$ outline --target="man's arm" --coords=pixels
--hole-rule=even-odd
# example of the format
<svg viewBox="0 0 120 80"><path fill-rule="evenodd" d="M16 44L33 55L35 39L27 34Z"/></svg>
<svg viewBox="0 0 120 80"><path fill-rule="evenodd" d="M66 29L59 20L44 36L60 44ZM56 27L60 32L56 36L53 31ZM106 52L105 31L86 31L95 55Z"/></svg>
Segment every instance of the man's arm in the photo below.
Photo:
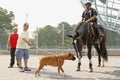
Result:
<svg viewBox="0 0 120 80"><path fill-rule="evenodd" d="M89 22L95 20L96 17L98 13L97 12L95 9L90 10L92 11L93 15L90 19L87 20L87 22Z"/></svg>
<svg viewBox="0 0 120 80"><path fill-rule="evenodd" d="M85 18L83 16L81 21L84 22L85 20Z"/></svg>
<svg viewBox="0 0 120 80"><path fill-rule="evenodd" d="M27 39L23 38L22 38L30 47L31 45L31 44Z"/></svg>
<svg viewBox="0 0 120 80"><path fill-rule="evenodd" d="M82 14L82 18L81 22L84 22L85 20L85 15L84 17L85 10Z"/></svg>
<svg viewBox="0 0 120 80"><path fill-rule="evenodd" d="M93 21L96 17L96 15L94 15L94 16L87 20L86 22L88 22Z"/></svg>

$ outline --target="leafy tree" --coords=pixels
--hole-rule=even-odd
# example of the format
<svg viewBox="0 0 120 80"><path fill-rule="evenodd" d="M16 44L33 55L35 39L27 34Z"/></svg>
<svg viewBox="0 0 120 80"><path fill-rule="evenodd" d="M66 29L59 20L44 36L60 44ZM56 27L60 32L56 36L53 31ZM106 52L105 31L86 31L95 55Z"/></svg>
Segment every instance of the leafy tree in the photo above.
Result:
<svg viewBox="0 0 120 80"><path fill-rule="evenodd" d="M43 28L38 28L40 29L36 32L34 33L38 33L38 40L39 44L38 42L39 46L46 46L44 47L51 46L55 46L59 45L59 39L60 41L59 37L60 37L55 27L51 26L52 25L48 25Z"/></svg>
<svg viewBox="0 0 120 80"><path fill-rule="evenodd" d="M71 39L66 36L69 34L71 34L72 30L73 32L73 27L69 24L66 22L62 22L58 24L57 29L61 31L60 32L59 34L61 35L61 39L60 37L62 43L62 36L63 26L64 28L64 46L70 46L71 44Z"/></svg>
<svg viewBox="0 0 120 80"><path fill-rule="evenodd" d="M37 32L38 34L38 38L39 46L43 46L46 47L50 46L51 49L53 47L51 46L56 46L60 48L62 47L62 40L63 34L62 36L63 28L64 26L64 46L65 48L69 48L73 47L72 44L72 39L68 38L67 35L69 34L73 34L76 28L76 26L77 24L70 25L70 24L66 22L62 22L57 25L59 26L54 26L48 25L42 28L40 28L37 30L36 30L34 34L36 35ZM116 33L105 29L106 31L106 44L109 46L116 46L116 45L120 46L120 35L119 35ZM33 42L35 42L34 39Z"/></svg>
<svg viewBox="0 0 120 80"><path fill-rule="evenodd" d="M7 11L7 10L0 7L0 47L2 45L6 45L8 34L6 31L7 30L11 30L15 25L16 27L16 24L11 22L14 20L14 15L12 11Z"/></svg>

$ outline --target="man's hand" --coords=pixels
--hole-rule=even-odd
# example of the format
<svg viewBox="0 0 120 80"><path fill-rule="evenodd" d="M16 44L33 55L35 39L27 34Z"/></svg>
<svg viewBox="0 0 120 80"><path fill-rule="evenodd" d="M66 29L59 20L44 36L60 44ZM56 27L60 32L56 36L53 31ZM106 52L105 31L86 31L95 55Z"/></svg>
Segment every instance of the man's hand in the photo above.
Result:
<svg viewBox="0 0 120 80"><path fill-rule="evenodd" d="M23 39L30 47L32 45L29 41L24 38Z"/></svg>
<svg viewBox="0 0 120 80"><path fill-rule="evenodd" d="M94 16L84 22L89 22L93 21L96 17L96 15L94 15Z"/></svg>
<svg viewBox="0 0 120 80"><path fill-rule="evenodd" d="M28 44L29 46L33 46L32 45L29 41Z"/></svg>
<svg viewBox="0 0 120 80"><path fill-rule="evenodd" d="M90 21L88 20L84 21L88 23Z"/></svg>

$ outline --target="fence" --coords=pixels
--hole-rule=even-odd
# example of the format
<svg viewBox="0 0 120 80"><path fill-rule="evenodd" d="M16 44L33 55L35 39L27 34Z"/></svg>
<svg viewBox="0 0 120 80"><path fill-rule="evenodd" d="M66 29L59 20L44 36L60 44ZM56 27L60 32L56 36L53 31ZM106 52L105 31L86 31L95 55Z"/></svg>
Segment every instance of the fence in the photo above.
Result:
<svg viewBox="0 0 120 80"><path fill-rule="evenodd" d="M75 54L75 50L74 50L72 45L70 46L63 47L65 48L63 49L59 46L42 46L38 48L34 47L31 47L29 51L30 51L30 54L37 55L45 54L43 55L48 54L56 54L64 52L62 51L66 52L70 52ZM118 56L116 55L120 56L120 46L107 46L108 55L111 55ZM0 54L7 54L10 52L6 50L6 45L0 45ZM92 55L95 55L96 57L97 54L95 49L93 47L92 50ZM83 51L83 55L87 55L87 49L86 49L84 50Z"/></svg>

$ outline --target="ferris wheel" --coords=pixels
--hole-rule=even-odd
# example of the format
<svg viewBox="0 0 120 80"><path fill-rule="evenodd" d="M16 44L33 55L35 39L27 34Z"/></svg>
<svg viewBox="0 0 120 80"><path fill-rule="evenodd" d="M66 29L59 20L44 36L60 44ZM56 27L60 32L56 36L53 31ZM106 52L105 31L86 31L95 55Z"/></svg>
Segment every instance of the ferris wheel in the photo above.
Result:
<svg viewBox="0 0 120 80"><path fill-rule="evenodd" d="M84 4L88 1L90 1L92 3L92 7L96 9L98 13L97 19L98 17L98 24L99 22L102 26L103 24L103 27L107 29L115 32L120 33L120 6L119 8L120 4L120 0L80 0L81 4L82 4L83 8L85 8Z"/></svg>

